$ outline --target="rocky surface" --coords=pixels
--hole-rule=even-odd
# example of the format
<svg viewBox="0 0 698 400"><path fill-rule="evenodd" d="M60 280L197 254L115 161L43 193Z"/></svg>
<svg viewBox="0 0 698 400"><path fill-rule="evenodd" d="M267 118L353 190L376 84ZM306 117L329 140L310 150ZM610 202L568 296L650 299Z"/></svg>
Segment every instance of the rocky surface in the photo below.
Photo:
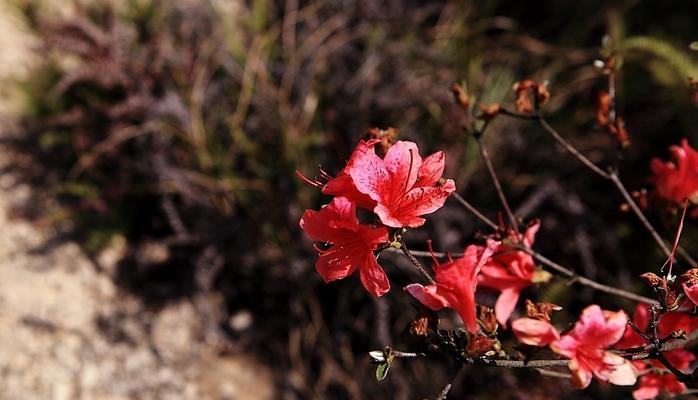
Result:
<svg viewBox="0 0 698 400"><path fill-rule="evenodd" d="M242 352L221 355L218 344L207 339L206 324L200 320L192 301L183 300L156 310L147 309L137 299L119 291L112 278L114 267L125 250L123 241L118 240L94 262L85 256L77 244L69 242L47 247L53 234L48 226L40 226L12 217L12 210L27 200L30 188L6 174L0 176L0 346L0 399L267 399L273 397L273 383L270 370ZM31 37L21 29L21 21L6 9L8 4L0 5L0 81L6 82L20 74L30 59ZM0 133L11 126L11 115L18 107L12 92L5 84L0 102ZM22 162L0 147L0 168L10 163Z"/></svg>

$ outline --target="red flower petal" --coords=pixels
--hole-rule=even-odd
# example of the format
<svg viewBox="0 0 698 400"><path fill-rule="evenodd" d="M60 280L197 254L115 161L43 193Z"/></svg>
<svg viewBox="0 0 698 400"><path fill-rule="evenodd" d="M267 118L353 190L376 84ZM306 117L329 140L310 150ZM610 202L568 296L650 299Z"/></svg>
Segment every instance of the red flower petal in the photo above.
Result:
<svg viewBox="0 0 698 400"><path fill-rule="evenodd" d="M360 267L360 277L363 285L370 293L376 296L381 296L389 290L389 282L384 272L377 263L375 256L373 252L378 246L388 240L388 230L384 227L377 228L357 223L355 204L343 197L335 197L331 203L319 211L307 210L303 215L300 222L301 228L314 240L327 243L331 246L326 250L317 249L319 257L316 263L316 269L325 282L344 278Z"/></svg>
<svg viewBox="0 0 698 400"><path fill-rule="evenodd" d="M559 338L559 332L550 324L546 322L529 318L520 318L512 321L512 330L518 339L520 341L525 344L535 346L546 346Z"/></svg>
<svg viewBox="0 0 698 400"><path fill-rule="evenodd" d="M445 156L443 152L439 151L423 159L422 162L421 167L418 172L418 177L414 186L432 186L436 184L443 174L445 163Z"/></svg>

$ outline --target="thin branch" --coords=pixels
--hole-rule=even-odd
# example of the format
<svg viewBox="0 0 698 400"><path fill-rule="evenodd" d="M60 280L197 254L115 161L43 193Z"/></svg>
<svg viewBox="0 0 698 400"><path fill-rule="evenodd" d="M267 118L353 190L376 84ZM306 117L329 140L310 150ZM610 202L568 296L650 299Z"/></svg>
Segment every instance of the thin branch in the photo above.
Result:
<svg viewBox="0 0 698 400"><path fill-rule="evenodd" d="M596 165L573 146L564 139L555 129L551 127L542 115L539 115L538 120L543 127L558 143L595 173L602 177L606 179L610 179L609 174Z"/></svg>
<svg viewBox="0 0 698 400"><path fill-rule="evenodd" d="M580 275L569 269L551 260L530 248L521 244L513 246L529 254L536 260L559 273L573 279L573 283L578 283L596 290L628 299L634 301L653 305L658 303L657 301L640 295L617 288L599 283Z"/></svg>
<svg viewBox="0 0 698 400"><path fill-rule="evenodd" d="M645 227L650 233L667 257L671 257L671 251L664 241L644 215L632 197L625 188L618 176L616 171L613 171L607 175L621 193L626 201Z"/></svg>
<svg viewBox="0 0 698 400"><path fill-rule="evenodd" d="M625 188L618 176L616 171L606 172L599 167L580 152L560 135L547 121L542 114L537 114L537 119L543 128L563 147L587 167L598 175L613 182L633 211L657 243L668 257L671 252L664 241L644 215L632 197ZM681 248L678 253L694 266L697 262ZM511 117L525 119L530 119L512 112L508 111L502 113Z"/></svg>
<svg viewBox="0 0 698 400"><path fill-rule="evenodd" d="M656 351L653 355L656 360L657 360L666 368L681 382L687 384L692 384L694 381L692 375L686 374L672 365L662 352Z"/></svg>
<svg viewBox="0 0 698 400"><path fill-rule="evenodd" d="M657 355L664 352L688 347L694 343L698 338L698 330L685 338L667 341L658 346L651 343L641 347L619 350L610 350L610 351L627 359L632 361L652 359L657 359ZM570 360L566 359L546 359L524 360L509 360L499 359L478 358L474 359L465 359L466 365L485 366L507 368L534 368L536 369L554 367L563 367L568 366ZM397 358L426 358L430 356L426 353L408 352L403 352L391 349L391 354Z"/></svg>
<svg viewBox="0 0 698 400"><path fill-rule="evenodd" d="M567 379L571 379L572 375L571 374L555 371L542 368L538 368L537 370L542 376L558 378Z"/></svg>
<svg viewBox="0 0 698 400"><path fill-rule="evenodd" d="M617 288L602 284L582 276L567 268L551 260L530 248L520 245L515 247L527 253L539 262L545 265L556 272L562 275L572 279L572 283L576 283L585 286L589 287L595 290L615 295L637 302L649 304L659 304L656 300ZM409 254L419 257L432 257L432 253L425 251L412 250ZM446 257L448 254L441 252L434 252L433 256L438 257ZM449 253L453 257L461 257L463 253ZM387 251L395 252L399 251L398 249L386 248Z"/></svg>
<svg viewBox="0 0 698 400"><path fill-rule="evenodd" d="M677 252L689 263L691 268L698 266L698 263L680 244L677 248Z"/></svg>
<svg viewBox="0 0 698 400"><path fill-rule="evenodd" d="M491 228L498 231L499 226L483 214L461 196L457 193L454 192L452 195L456 200L479 219L486 224Z"/></svg>
<svg viewBox="0 0 698 400"><path fill-rule="evenodd" d="M492 163L486 148L481 137L482 133L474 135L478 145L481 157L492 180L498 195L500 201L506 213L510 223L514 230L518 232L518 223L510 207L496 174Z"/></svg>
<svg viewBox="0 0 698 400"><path fill-rule="evenodd" d="M431 284L435 283L434 279L431 276L424 268L418 260L414 256L401 238L399 242L400 244L400 249L410 261L415 269Z"/></svg>
<svg viewBox="0 0 698 400"><path fill-rule="evenodd" d="M538 115L534 114L519 113L503 108L505 107L500 107L499 113L513 118L525 120L538 120Z"/></svg>

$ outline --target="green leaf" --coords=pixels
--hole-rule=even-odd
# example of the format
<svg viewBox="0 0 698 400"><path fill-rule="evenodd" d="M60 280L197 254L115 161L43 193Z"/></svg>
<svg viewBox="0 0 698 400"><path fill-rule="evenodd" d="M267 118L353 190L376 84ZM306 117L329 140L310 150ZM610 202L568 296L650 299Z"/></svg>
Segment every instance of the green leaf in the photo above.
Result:
<svg viewBox="0 0 698 400"><path fill-rule="evenodd" d="M378 381L382 381L387 375L390 365L389 363L383 363L379 365L378 366L376 370L376 377Z"/></svg>

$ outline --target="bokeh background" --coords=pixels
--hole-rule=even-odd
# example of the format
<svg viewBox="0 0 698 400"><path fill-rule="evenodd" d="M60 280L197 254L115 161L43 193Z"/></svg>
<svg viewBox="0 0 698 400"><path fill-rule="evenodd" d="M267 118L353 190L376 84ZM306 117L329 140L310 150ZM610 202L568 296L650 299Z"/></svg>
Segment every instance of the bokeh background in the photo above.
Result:
<svg viewBox="0 0 698 400"><path fill-rule="evenodd" d="M454 105L449 89L453 82L463 83L478 102L513 104L512 83L527 78L546 81L553 98L544 110L553 125L573 144L602 166L617 165L629 189L651 188L649 162L652 157L668 158L667 147L685 137L698 144L698 101L686 78L698 75L698 53L689 47L698 37L698 4L684 1L387 1L153 0L89 1L4 0L0 6L0 116L2 237L0 255L0 386L5 398L280 399L434 398L454 376L445 360L396 361L385 381L377 382L366 352L390 345L403 350L420 350L425 345L408 333L414 310L400 286L417 279L405 260L395 254L380 255L395 288L381 300L370 297L354 277L325 286L315 271L312 245L297 226L302 211L326 203L329 199L294 177L296 169L312 177L319 166L336 174L366 129L396 127L403 139L416 141L424 154L444 148L447 161L446 175L455 179L459 193L494 219L500 206L472 139L461 129L462 111ZM665 260L633 215L621 212L622 199L615 189L561 150L537 124L499 118L484 138L510 201L521 217L543 219L536 248L547 256L595 280L649 295L636 275L657 269ZM628 398L630 390L593 384L587 392L573 392L566 381L529 371L466 368L455 381L451 398ZM594 98L608 81L592 63L599 58L604 36L623 63L617 75L617 109L626 121L632 145L620 154L612 138L595 123ZM459 251L485 228L455 202L450 202L407 238L414 249L424 249L427 238L440 250ZM556 280L524 295L564 305L561 321L571 321L589 302L632 311L635 305ZM655 206L647 214L666 238L673 236L677 216ZM698 239L695 220L690 220L682 244L691 251ZM495 298L484 293L482 301L491 304Z"/></svg>

